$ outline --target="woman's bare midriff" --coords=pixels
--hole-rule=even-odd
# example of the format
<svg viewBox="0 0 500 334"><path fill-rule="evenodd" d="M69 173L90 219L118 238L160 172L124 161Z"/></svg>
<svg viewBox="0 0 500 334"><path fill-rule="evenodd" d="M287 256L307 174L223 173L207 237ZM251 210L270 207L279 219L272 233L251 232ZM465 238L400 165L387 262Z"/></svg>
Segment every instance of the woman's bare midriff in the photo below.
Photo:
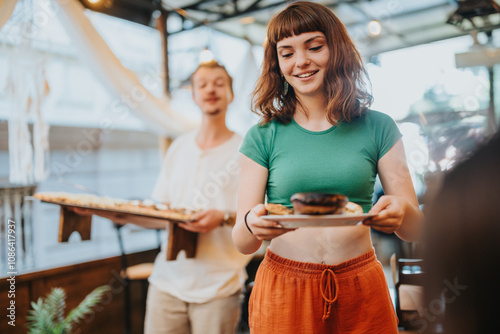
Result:
<svg viewBox="0 0 500 334"><path fill-rule="evenodd" d="M269 249L276 254L284 258L296 261L314 263L320 263L332 265L338 264L359 256L373 249L370 234L370 227L360 225L358 226L318 228L320 227L300 228L292 232L287 233L271 241Z"/></svg>

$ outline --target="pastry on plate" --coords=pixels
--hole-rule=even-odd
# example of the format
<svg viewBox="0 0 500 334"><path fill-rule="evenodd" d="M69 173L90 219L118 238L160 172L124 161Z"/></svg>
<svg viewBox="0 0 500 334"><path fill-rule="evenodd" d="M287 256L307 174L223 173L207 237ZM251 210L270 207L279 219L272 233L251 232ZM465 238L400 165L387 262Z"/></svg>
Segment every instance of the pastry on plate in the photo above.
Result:
<svg viewBox="0 0 500 334"><path fill-rule="evenodd" d="M290 199L292 203L295 214L321 215L334 214L343 214L345 207L349 200L347 196L340 194L319 193L313 192L309 192L307 193L297 193L292 195Z"/></svg>
<svg viewBox="0 0 500 334"><path fill-rule="evenodd" d="M294 213L293 209L291 209L283 205L279 204L272 203L268 203L266 206L266 210L268 211L270 215L289 215Z"/></svg>

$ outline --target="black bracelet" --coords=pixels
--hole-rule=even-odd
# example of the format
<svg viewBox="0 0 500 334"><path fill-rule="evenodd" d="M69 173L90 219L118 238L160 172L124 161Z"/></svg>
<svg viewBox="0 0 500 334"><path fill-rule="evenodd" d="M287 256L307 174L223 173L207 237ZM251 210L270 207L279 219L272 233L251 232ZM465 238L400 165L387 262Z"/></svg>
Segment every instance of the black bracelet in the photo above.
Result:
<svg viewBox="0 0 500 334"><path fill-rule="evenodd" d="M247 222L247 218L248 214L252 211L250 209L245 215L244 217L244 221L247 228L249 232L253 235L253 233L249 226Z"/></svg>

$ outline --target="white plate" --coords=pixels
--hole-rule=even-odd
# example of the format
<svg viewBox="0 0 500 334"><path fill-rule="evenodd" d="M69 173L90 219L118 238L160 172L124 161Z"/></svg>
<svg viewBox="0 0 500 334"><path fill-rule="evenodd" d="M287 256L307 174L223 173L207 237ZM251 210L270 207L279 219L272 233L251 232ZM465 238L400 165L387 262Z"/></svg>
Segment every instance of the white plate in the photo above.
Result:
<svg viewBox="0 0 500 334"><path fill-rule="evenodd" d="M275 221L279 222L282 227L287 228L310 227L346 226L353 226L357 225L362 221L367 218L375 216L374 214L347 215L343 214L331 215L295 215L267 215L261 216L262 219Z"/></svg>

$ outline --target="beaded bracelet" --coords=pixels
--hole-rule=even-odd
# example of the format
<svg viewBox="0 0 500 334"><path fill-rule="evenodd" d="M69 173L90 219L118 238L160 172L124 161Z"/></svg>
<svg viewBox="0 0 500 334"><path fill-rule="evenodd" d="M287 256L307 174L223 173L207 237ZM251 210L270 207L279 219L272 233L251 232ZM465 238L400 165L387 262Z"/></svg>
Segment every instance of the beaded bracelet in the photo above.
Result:
<svg viewBox="0 0 500 334"><path fill-rule="evenodd" d="M245 215L244 217L244 221L246 226L248 230L251 234L254 234L250 228L247 222L247 218L248 214L252 211L250 209Z"/></svg>

